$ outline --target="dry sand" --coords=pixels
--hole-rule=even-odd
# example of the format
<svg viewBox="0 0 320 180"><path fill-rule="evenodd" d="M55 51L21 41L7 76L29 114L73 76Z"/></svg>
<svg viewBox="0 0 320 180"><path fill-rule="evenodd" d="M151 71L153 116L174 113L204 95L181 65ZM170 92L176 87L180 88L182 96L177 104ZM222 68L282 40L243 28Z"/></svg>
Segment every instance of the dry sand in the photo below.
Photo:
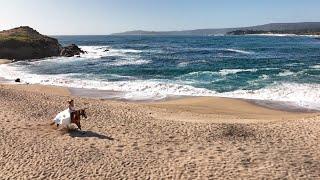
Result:
<svg viewBox="0 0 320 180"><path fill-rule="evenodd" d="M153 103L134 103L74 97L77 107L88 107L88 119L81 122L85 135L76 130L56 130L55 126L50 125L52 118L60 111L64 110L67 106L65 102L70 98L70 94L64 88L24 85L0 85L0 179L110 179L263 179L286 179L320 179L320 115L316 113L302 113L278 111L257 106L241 100L218 98L190 98Z"/></svg>

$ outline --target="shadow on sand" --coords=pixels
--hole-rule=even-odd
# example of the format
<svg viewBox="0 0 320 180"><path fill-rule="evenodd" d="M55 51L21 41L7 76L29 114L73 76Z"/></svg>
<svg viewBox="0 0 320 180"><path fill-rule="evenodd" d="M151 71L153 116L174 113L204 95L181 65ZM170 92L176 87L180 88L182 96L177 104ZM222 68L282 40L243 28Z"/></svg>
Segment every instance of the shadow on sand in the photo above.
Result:
<svg viewBox="0 0 320 180"><path fill-rule="evenodd" d="M70 129L69 131L68 129L68 133L71 137L75 138L76 137L83 137L81 138L88 137L95 137L101 139L114 140L114 138L106 136L102 134L97 133L92 131L80 131L76 129Z"/></svg>

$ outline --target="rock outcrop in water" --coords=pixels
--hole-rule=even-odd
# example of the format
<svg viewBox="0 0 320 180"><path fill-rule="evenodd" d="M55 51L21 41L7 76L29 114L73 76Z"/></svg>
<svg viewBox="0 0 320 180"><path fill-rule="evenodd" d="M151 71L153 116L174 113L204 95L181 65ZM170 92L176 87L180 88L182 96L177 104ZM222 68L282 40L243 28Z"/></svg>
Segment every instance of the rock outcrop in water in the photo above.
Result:
<svg viewBox="0 0 320 180"><path fill-rule="evenodd" d="M85 53L84 51L74 44L72 44L70 45L65 47L64 46L60 52L60 56L72 57L72 56L76 55L80 55L81 53Z"/></svg>
<svg viewBox="0 0 320 180"><path fill-rule="evenodd" d="M32 59L36 59L54 56L71 56L78 55L84 52L75 45L67 46L69 47L62 47L59 43L57 39L46 36L41 34L35 30L27 26L22 26L20 27L0 32L0 58L7 59L23 60Z"/></svg>

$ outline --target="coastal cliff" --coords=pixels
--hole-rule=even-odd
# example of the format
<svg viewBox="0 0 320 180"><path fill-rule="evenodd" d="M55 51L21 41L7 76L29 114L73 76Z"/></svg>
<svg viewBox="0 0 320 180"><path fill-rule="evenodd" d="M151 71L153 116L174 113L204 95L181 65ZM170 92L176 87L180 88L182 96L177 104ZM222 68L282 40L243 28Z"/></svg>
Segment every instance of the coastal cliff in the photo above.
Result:
<svg viewBox="0 0 320 180"><path fill-rule="evenodd" d="M84 53L80 48L71 48L75 51L70 51L70 47L63 47L59 43L57 39L46 36L41 34L35 30L27 26L23 26L8 30L0 31L0 59L10 59L19 60L36 59L55 56L70 56L79 55L80 53ZM65 52L67 48L69 50L67 54ZM71 45L73 47L76 45Z"/></svg>

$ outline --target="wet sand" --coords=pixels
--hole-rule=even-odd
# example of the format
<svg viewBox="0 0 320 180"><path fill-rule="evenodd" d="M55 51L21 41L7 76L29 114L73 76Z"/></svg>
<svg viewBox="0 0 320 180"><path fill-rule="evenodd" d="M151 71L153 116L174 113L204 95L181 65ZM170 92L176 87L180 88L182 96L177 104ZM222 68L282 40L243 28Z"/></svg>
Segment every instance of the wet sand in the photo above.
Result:
<svg viewBox="0 0 320 180"><path fill-rule="evenodd" d="M73 178L100 179L246 179L273 179L277 178L300 179L315 179L320 177L320 114L282 111L263 107L242 100L223 98L185 98L160 102L145 103L123 102L71 96L69 89L50 86L26 85L6 85L0 84L0 177L14 179L69 179ZM88 118L81 121L84 134L77 130L58 129L50 124L54 116L67 107L66 101L71 98L75 99L77 108L86 107Z"/></svg>

